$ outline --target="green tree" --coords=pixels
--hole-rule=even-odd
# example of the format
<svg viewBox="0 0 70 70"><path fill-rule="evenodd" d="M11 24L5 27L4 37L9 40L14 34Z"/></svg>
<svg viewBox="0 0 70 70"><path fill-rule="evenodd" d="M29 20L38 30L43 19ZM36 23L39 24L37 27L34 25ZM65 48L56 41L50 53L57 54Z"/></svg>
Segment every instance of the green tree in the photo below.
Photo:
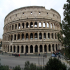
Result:
<svg viewBox="0 0 70 70"><path fill-rule="evenodd" d="M21 70L21 69L19 65L14 68L12 69L15 70Z"/></svg>
<svg viewBox="0 0 70 70"><path fill-rule="evenodd" d="M0 70L9 70L9 66L0 66Z"/></svg>
<svg viewBox="0 0 70 70"><path fill-rule="evenodd" d="M55 58L52 59L51 57L45 67L45 70L66 70L66 68L65 64L62 64L61 61Z"/></svg>
<svg viewBox="0 0 70 70"><path fill-rule="evenodd" d="M67 49L67 54L70 53L70 0L67 0L67 3L66 4L65 3L63 8L64 9L64 13L63 14L64 14L64 19L63 20L62 23L60 23L61 29L60 33L58 34L58 39L62 44L64 44L65 48ZM63 36L64 35L64 36ZM66 53L65 53L66 54ZM69 55L70 55L70 54ZM70 57L69 57L70 58Z"/></svg>

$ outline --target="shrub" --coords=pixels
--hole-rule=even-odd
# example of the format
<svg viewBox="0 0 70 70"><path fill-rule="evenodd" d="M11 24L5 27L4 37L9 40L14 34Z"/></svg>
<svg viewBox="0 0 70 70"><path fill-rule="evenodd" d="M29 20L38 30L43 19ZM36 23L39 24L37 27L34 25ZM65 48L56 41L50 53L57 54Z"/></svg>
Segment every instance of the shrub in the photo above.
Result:
<svg viewBox="0 0 70 70"><path fill-rule="evenodd" d="M12 69L15 70L21 70L21 69L19 65L14 68Z"/></svg>
<svg viewBox="0 0 70 70"><path fill-rule="evenodd" d="M45 67L45 70L66 70L66 65L61 63L61 61L55 58L52 59L51 57Z"/></svg>
<svg viewBox="0 0 70 70"><path fill-rule="evenodd" d="M9 66L0 66L0 70L9 70Z"/></svg>

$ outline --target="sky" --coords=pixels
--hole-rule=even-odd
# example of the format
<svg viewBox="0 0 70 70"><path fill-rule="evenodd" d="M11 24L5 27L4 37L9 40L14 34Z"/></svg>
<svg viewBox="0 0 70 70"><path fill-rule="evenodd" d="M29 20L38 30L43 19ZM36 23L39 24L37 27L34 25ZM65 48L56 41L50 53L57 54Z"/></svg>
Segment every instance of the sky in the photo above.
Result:
<svg viewBox="0 0 70 70"><path fill-rule="evenodd" d="M63 20L63 6L66 2L66 0L0 0L0 37L2 40L3 36L2 38L3 33L4 21L5 18L8 13L18 8L28 6L43 6L47 9L50 10L51 8L57 11L57 13L58 11L61 16L61 20Z"/></svg>

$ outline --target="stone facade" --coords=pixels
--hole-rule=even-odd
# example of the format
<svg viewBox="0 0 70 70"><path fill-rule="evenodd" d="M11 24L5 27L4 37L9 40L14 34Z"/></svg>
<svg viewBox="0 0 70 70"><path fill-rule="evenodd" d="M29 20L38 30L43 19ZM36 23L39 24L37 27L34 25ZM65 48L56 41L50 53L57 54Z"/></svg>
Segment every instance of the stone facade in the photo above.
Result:
<svg viewBox="0 0 70 70"><path fill-rule="evenodd" d="M61 43L59 42L57 38L57 34L60 30L60 27L59 22L61 22L61 18L59 13L56 11L52 9L48 10L44 8L46 7L38 6L31 6L27 7L23 7L15 10L9 13L5 18L4 22L4 26L3 41L2 45L3 47L3 51L7 51L9 53L16 53L14 52L22 54L26 53L28 54L41 53L52 52L58 50L59 50L63 47L61 47Z"/></svg>

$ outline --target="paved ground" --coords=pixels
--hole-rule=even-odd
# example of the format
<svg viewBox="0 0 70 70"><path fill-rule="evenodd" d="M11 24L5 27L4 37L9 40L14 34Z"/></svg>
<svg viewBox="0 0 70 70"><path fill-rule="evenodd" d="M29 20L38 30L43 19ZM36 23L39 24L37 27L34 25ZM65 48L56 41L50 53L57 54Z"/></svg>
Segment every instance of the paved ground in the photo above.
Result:
<svg viewBox="0 0 70 70"><path fill-rule="evenodd" d="M45 65L48 61L51 56L51 54L46 54L49 56L45 57L44 56L44 60L43 60L43 56L19 56L21 57L9 56L8 54L6 55L7 54L2 55L0 54L1 61L1 65L7 65L11 68L16 66L19 65L20 65L21 68L24 68L24 65L26 61L29 61L31 63L35 63L37 65ZM67 67L70 67L66 62L64 59L60 59L61 61L67 65Z"/></svg>

